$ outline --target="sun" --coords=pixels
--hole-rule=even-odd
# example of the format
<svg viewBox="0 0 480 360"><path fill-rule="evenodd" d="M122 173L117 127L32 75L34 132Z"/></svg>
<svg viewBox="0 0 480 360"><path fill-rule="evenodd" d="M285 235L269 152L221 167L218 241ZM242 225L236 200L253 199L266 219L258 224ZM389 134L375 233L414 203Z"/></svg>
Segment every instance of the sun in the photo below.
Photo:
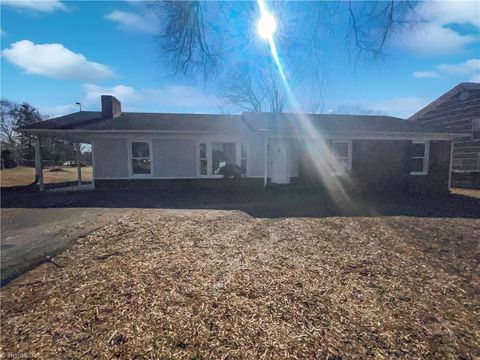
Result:
<svg viewBox="0 0 480 360"><path fill-rule="evenodd" d="M263 12L259 21L258 20L257 29L258 35L262 38L268 40L272 39L274 33L275 33L277 26L275 18L272 14L267 12Z"/></svg>

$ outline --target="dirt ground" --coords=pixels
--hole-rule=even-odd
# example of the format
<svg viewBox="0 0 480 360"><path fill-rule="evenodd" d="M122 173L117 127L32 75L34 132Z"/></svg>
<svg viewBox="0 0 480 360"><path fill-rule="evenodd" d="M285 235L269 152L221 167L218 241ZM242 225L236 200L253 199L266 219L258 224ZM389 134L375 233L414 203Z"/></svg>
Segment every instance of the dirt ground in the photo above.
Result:
<svg viewBox="0 0 480 360"><path fill-rule="evenodd" d="M116 209L94 209L76 208L72 209L50 208L42 209L8 208L1 208L1 285L6 283L22 273L47 260L48 256L54 256L69 248L77 239L113 221L120 213L124 214L126 210Z"/></svg>
<svg viewBox="0 0 480 360"><path fill-rule="evenodd" d="M1 346L4 355L37 358L153 358L177 359L236 358L403 359L471 359L480 357L480 303L479 252L480 220L459 218L425 218L397 216L261 219L236 211L202 210L149 210L132 210L108 225L79 240L77 244L54 259L21 276L1 289L2 321Z"/></svg>
<svg viewBox="0 0 480 360"><path fill-rule="evenodd" d="M5 169L0 170L0 175L1 187L3 188L19 186L25 186L33 183L35 179L35 168L19 166L17 168ZM45 184L52 184L77 181L77 167L61 167L62 171L50 171L52 167L46 167L44 170L44 180ZM82 181L92 181L92 166L87 166L82 168Z"/></svg>

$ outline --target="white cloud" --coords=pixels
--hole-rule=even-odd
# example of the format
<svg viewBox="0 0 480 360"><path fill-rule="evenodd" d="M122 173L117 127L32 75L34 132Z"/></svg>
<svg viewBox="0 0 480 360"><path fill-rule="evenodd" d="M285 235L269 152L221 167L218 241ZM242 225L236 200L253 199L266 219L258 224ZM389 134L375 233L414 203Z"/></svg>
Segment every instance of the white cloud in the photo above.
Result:
<svg viewBox="0 0 480 360"><path fill-rule="evenodd" d="M471 59L462 63L456 64L442 64L437 66L438 69L446 73L457 74L469 76L471 75L480 73L480 59Z"/></svg>
<svg viewBox="0 0 480 360"><path fill-rule="evenodd" d="M1 4L6 5L17 8L23 10L30 10L34 12L41 13L51 13L57 11L57 10L62 11L68 11L67 7L59 0L2 0Z"/></svg>
<svg viewBox="0 0 480 360"><path fill-rule="evenodd" d="M81 54L73 52L62 45L57 43L45 44L35 44L28 40L22 40L12 44L10 48L2 50L1 54L10 62L21 68L27 73L41 75L57 79L98 80L115 76L113 72L108 66L87 60L85 56Z"/></svg>
<svg viewBox="0 0 480 360"><path fill-rule="evenodd" d="M132 30L155 34L158 32L158 19L153 15L150 12L143 16L141 16L135 13L115 10L105 16L105 18L118 24L124 30Z"/></svg>
<svg viewBox="0 0 480 360"><path fill-rule="evenodd" d="M113 95L118 99L124 104L128 105L133 104L137 104L144 99L143 98L142 94L135 89L131 87L123 85L118 85L111 87L102 87L97 85L91 84L84 84L83 89L85 94L83 102L90 104L100 104L100 95Z"/></svg>
<svg viewBox="0 0 480 360"><path fill-rule="evenodd" d="M415 71L414 73L413 71L413 76L417 78L438 78L439 76L439 74L437 72L433 71Z"/></svg>
<svg viewBox="0 0 480 360"><path fill-rule="evenodd" d="M470 59L463 62L456 64L443 64L437 65L435 71L417 71L413 73L413 76L419 78L435 78L456 75L461 77L463 81L479 82L480 78L480 59Z"/></svg>
<svg viewBox="0 0 480 360"><path fill-rule="evenodd" d="M424 19L428 21L432 21L442 25L453 24L451 23L460 24L469 24L480 28L480 8L477 1L423 1L416 6L415 11Z"/></svg>
<svg viewBox="0 0 480 360"><path fill-rule="evenodd" d="M41 115L50 118L57 117L69 114L74 112L79 111L79 107L73 104L67 104L69 105L49 106L39 106L37 107Z"/></svg>
<svg viewBox="0 0 480 360"><path fill-rule="evenodd" d="M405 31L400 34L399 45L409 50L414 53L424 55L453 54L457 53L461 50L468 44L476 41L479 37L472 35L462 35L447 27L434 23L422 23L417 25L409 31Z"/></svg>
<svg viewBox="0 0 480 360"><path fill-rule="evenodd" d="M415 23L412 27L405 29L398 34L397 45L407 49L414 53L423 55L446 54L454 54L462 50L466 45L479 40L478 34L461 34L450 27L451 24L471 25L480 29L480 8L477 1L421 1L415 8L415 13L418 17L411 16Z"/></svg>
<svg viewBox="0 0 480 360"><path fill-rule="evenodd" d="M100 95L112 95L119 99L122 103L122 109L129 110L146 108L153 108L157 111L190 112L203 111L211 111L217 107L218 99L216 96L204 93L202 90L194 87L179 85L169 85L159 88L152 88L136 89L132 87L124 85L118 85L111 87L103 87L92 84L86 84L82 86L85 93L83 101L86 105L96 107L100 105Z"/></svg>

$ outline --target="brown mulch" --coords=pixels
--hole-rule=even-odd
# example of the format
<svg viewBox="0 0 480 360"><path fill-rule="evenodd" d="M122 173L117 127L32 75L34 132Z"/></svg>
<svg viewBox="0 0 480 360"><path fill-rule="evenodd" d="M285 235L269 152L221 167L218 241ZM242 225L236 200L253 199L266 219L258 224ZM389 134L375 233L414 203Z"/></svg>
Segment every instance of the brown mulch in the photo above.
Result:
<svg viewBox="0 0 480 360"><path fill-rule="evenodd" d="M393 359L471 359L480 357L480 295L479 260L480 220L393 217L389 218L255 219L236 211L180 211L159 215L149 210L139 210L89 235L68 251L15 280L1 290L1 346L4 355L25 354L33 358L88 358L237 359L244 358Z"/></svg>

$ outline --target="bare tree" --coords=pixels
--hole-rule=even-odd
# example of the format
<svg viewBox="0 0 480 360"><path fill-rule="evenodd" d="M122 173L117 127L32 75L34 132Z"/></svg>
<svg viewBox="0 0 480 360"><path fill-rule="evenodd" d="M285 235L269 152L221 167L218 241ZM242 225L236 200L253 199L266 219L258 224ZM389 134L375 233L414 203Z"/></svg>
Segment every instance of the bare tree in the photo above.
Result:
<svg viewBox="0 0 480 360"><path fill-rule="evenodd" d="M215 32L213 28L213 24L206 22L205 15L205 7L208 6L207 2L193 1L156 1L149 6L165 23L162 34L160 34L160 42L163 52L162 56L169 65L173 66L174 73L189 74L201 73L207 77L215 70L217 61L217 54L214 49L213 42L218 40L218 34L213 34L209 36L210 32Z"/></svg>
<svg viewBox="0 0 480 360"><path fill-rule="evenodd" d="M322 60L325 55L324 41L334 33L338 35L344 33L348 51L357 55L370 55L377 58L382 55L387 41L396 31L415 22L414 9L415 2L407 0L369 1L362 2L349 0L348 2L270 2L269 5L280 21L286 22L287 31L279 33L276 40L286 59L295 60L309 58L310 62L300 61L301 67L296 66L296 72L301 73L307 71L310 76L323 76ZM159 37L163 60L179 74L194 76L200 73L207 77L221 70L225 66L229 67L228 55L236 56L233 50L248 47L251 42L248 23L259 15L255 3L242 2L174 1L154 1L150 7L159 17L161 28ZM244 27L243 38L238 40L238 27ZM239 24L237 18L245 18L244 22ZM345 26L345 19L349 21L349 25ZM228 42L223 40L228 37Z"/></svg>
<svg viewBox="0 0 480 360"><path fill-rule="evenodd" d="M15 128L17 127L16 120L14 116L15 108L15 104L7 100L2 99L0 102L1 110L0 109L1 117L0 129L1 133L1 141L9 147L9 150L13 150L16 144L16 135Z"/></svg>
<svg viewBox="0 0 480 360"><path fill-rule="evenodd" d="M275 112L283 112L287 101L287 97L278 77L274 75L273 71L264 71L260 74L253 74L249 66L246 65L242 66L238 66L229 70L218 86L218 94L225 104L229 105L238 110L243 111L260 112L264 111Z"/></svg>

